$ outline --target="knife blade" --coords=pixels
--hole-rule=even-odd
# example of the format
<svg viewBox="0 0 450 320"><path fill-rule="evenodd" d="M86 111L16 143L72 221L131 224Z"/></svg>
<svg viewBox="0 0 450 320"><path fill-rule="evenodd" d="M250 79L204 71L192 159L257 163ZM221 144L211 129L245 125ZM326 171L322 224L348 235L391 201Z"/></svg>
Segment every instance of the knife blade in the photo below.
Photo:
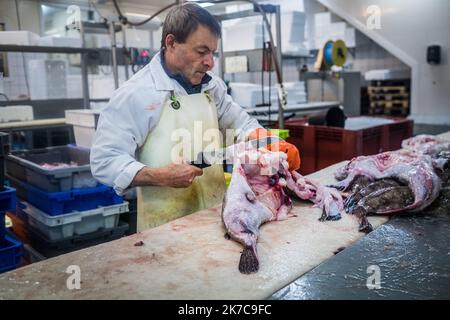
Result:
<svg viewBox="0 0 450 320"><path fill-rule="evenodd" d="M223 164L224 161L233 161L234 152L235 152L236 145L232 145L227 147L213 150L209 151L203 151L199 153L194 161L188 162L192 165L202 169L210 166L213 164ZM258 139L253 139L246 142L247 147L259 148L264 147L273 143L283 140L277 136L271 136Z"/></svg>

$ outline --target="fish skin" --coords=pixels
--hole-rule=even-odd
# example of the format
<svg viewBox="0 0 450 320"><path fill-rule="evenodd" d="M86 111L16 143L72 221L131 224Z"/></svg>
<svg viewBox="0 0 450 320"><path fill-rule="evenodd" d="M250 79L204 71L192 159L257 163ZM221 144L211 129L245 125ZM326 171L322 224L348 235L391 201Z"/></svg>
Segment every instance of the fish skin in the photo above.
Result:
<svg viewBox="0 0 450 320"><path fill-rule="evenodd" d="M347 197L344 203L344 208L347 213L352 213L355 207L361 199L374 192L377 190L382 189L389 187L400 186L399 182L395 180L391 179L381 179L373 182L369 182L369 183L362 187L356 187L352 194Z"/></svg>
<svg viewBox="0 0 450 320"><path fill-rule="evenodd" d="M450 142L430 135L420 135L403 141L401 150L385 152L376 155L355 157L346 165L338 169L335 173L335 178L341 181L332 186L342 191L350 191L344 204L346 212L354 214L360 218L360 231L368 232L372 229L366 218L366 214L389 214L407 211L412 212L422 211L437 199L442 188L448 180L450 172ZM358 185L361 180L364 184Z"/></svg>
<svg viewBox="0 0 450 320"><path fill-rule="evenodd" d="M413 194L409 187L405 186L393 186L391 187L382 188L376 190L362 198L356 205L352 211L352 213L358 217L360 222L359 231L361 232L368 233L374 229L367 219L367 215L372 213L383 214L401 211L413 202Z"/></svg>

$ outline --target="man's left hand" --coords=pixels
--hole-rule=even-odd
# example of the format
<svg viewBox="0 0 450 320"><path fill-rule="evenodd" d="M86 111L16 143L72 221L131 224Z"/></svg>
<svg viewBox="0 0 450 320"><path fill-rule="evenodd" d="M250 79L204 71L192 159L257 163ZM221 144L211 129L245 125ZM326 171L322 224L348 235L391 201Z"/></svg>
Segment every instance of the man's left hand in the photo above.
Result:
<svg viewBox="0 0 450 320"><path fill-rule="evenodd" d="M287 159L289 166L289 170L292 171L298 170L300 167L301 163L299 151L296 146L292 144L285 141L279 141L279 142L271 144L266 148L269 150L275 152L283 152L287 154Z"/></svg>
<svg viewBox="0 0 450 320"><path fill-rule="evenodd" d="M275 152L283 152L287 154L287 159L289 166L289 171L294 171L299 169L301 164L301 160L299 151L296 146L283 140L278 141L280 142L273 143L267 146L267 150ZM249 139L258 139L270 136L274 136L269 132L262 128L258 128L249 135Z"/></svg>

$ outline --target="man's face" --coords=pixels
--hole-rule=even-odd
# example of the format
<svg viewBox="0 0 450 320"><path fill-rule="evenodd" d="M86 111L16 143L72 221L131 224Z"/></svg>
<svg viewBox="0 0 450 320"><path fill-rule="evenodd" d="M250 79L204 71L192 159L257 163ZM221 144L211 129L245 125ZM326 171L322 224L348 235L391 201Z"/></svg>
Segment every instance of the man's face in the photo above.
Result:
<svg viewBox="0 0 450 320"><path fill-rule="evenodd" d="M217 49L218 38L206 27L199 25L195 31L189 35L184 44L173 41L166 49L172 57L170 61L172 65L171 67L182 74L193 85L200 84L203 77L207 71L211 70L214 66L214 54Z"/></svg>

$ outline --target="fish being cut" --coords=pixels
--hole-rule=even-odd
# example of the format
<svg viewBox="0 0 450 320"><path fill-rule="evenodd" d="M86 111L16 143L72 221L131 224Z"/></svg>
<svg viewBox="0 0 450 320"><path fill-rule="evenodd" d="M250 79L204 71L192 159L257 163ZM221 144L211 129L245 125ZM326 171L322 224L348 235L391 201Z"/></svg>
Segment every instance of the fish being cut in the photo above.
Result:
<svg viewBox="0 0 450 320"><path fill-rule="evenodd" d="M286 182L280 175L281 162L286 160L286 154L243 149L241 154L235 156L231 181L224 198L222 208L222 219L229 236L244 246L239 265L240 272L247 274L258 271L259 267L256 245L260 226L267 221L280 220L287 218L292 205L290 198L286 195L283 189Z"/></svg>
<svg viewBox="0 0 450 320"><path fill-rule="evenodd" d="M259 262L256 247L260 226L266 222L287 219L290 215L290 211L292 207L292 201L286 192L286 188L301 199L312 201L318 207L322 209L322 220L338 220L343 209L343 201L338 191L321 185L306 178L294 171L289 172L286 154L278 152L270 152L265 149L244 149L235 155L231 181L224 198L222 208L222 218L228 235L234 240L242 244L244 248L240 258L239 267L240 272L247 274L259 271Z"/></svg>

